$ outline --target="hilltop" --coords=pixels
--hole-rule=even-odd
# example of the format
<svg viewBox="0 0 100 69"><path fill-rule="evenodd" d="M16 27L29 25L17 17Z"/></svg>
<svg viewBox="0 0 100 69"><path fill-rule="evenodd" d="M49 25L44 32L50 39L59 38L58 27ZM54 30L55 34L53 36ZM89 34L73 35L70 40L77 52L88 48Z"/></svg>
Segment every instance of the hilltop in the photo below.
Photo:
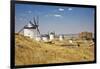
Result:
<svg viewBox="0 0 100 69"><path fill-rule="evenodd" d="M24 65L37 64L41 64L56 63L66 63L73 62L88 61L93 61L94 59L94 46L88 47L89 46L79 47L72 47L60 46L55 44L51 44L42 42L39 42L24 36L19 34L15 34L15 64L18 65Z"/></svg>

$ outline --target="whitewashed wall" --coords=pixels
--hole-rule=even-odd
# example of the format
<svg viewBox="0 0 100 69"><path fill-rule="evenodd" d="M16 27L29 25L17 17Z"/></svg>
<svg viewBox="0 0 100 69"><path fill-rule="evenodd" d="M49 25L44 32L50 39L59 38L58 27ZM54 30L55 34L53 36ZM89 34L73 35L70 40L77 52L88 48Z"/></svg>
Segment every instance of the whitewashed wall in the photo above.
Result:
<svg viewBox="0 0 100 69"><path fill-rule="evenodd" d="M50 36L50 40L53 40L54 38L54 34L52 34L48 35Z"/></svg>
<svg viewBox="0 0 100 69"><path fill-rule="evenodd" d="M24 36L27 36L31 38L34 38L36 34L34 33L36 33L34 29L24 29Z"/></svg>

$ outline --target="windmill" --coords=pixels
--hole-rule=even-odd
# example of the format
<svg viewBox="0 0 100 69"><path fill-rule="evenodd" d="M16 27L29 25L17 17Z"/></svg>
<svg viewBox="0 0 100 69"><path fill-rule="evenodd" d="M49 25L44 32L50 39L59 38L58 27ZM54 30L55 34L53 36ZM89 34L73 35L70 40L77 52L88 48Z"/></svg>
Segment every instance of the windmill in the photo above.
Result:
<svg viewBox="0 0 100 69"><path fill-rule="evenodd" d="M40 32L38 26L39 28L39 17L35 17L37 18L33 17L33 21L28 21L30 22L26 25L21 29L20 29L18 33L22 32L23 30L24 32L24 36L29 36L27 37L33 38L37 36L38 35L40 35Z"/></svg>

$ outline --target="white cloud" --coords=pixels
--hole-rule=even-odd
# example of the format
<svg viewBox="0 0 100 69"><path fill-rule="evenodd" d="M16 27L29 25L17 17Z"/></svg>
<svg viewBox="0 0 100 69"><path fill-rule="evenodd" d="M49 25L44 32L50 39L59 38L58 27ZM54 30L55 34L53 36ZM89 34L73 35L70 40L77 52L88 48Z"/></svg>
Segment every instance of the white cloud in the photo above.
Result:
<svg viewBox="0 0 100 69"><path fill-rule="evenodd" d="M60 11L64 11L64 9L62 8L57 9Z"/></svg>
<svg viewBox="0 0 100 69"><path fill-rule="evenodd" d="M73 8L68 8L69 11L73 10L71 9Z"/></svg>
<svg viewBox="0 0 100 69"><path fill-rule="evenodd" d="M62 17L62 15L56 14L53 15L56 17Z"/></svg>
<svg viewBox="0 0 100 69"><path fill-rule="evenodd" d="M44 16L48 17L51 16L62 18L61 17L63 16L59 14L49 14Z"/></svg>

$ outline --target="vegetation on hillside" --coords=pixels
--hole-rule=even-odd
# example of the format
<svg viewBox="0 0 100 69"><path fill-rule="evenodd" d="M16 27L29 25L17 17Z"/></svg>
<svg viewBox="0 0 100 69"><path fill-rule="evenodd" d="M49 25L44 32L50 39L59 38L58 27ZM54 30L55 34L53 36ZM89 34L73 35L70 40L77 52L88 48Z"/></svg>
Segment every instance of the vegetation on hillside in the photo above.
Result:
<svg viewBox="0 0 100 69"><path fill-rule="evenodd" d="M45 43L41 41L42 42L39 42L24 36L23 35L15 34L15 64L18 65L24 65L37 64L41 64L56 63L63 63L76 62L91 61L95 60L94 59L94 46L83 46L79 47L75 46L74 48L74 46L70 47L72 46L61 46L59 45L63 42L58 42L58 43L56 42L55 44ZM86 43L85 45L87 45Z"/></svg>

